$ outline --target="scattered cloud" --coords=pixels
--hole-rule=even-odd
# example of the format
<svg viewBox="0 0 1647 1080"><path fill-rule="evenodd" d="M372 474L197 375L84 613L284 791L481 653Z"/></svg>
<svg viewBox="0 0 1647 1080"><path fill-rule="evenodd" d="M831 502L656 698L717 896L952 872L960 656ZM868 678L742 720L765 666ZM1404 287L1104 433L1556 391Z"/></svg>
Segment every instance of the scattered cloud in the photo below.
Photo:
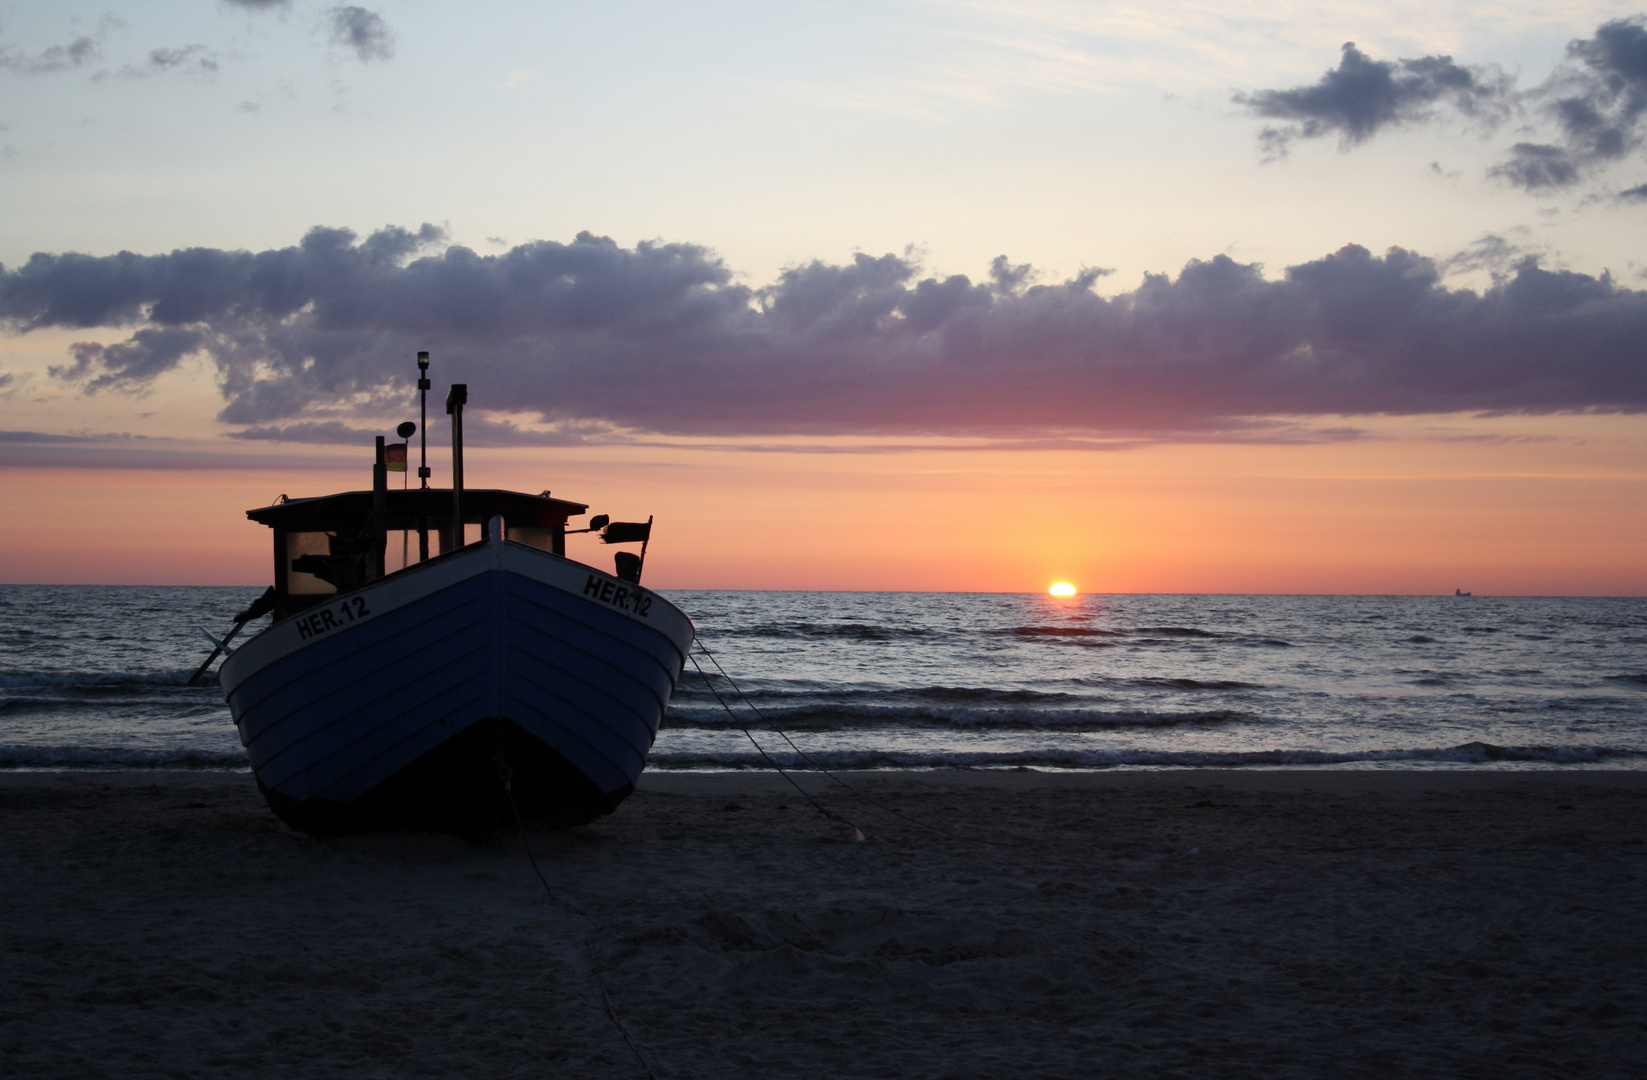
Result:
<svg viewBox="0 0 1647 1080"><path fill-rule="evenodd" d="M206 336L201 330L173 327L140 329L128 341L107 346L92 342L78 342L69 346L74 364L47 368L51 376L62 381L82 383L86 394L93 394L106 388L130 392L146 390L156 377L174 368L183 357L200 352L206 341Z"/></svg>
<svg viewBox="0 0 1647 1080"><path fill-rule="evenodd" d="M681 437L846 435L1043 438L1206 437L1213 432L1261 432L1276 420L1400 413L1647 411L1647 295L1602 276L1548 270L1518 245L1494 235L1441 262L1396 247L1380 255L1354 245L1272 275L1223 255L1189 262L1176 275L1148 274L1136 288L1105 298L1092 289L1098 270L1062 282L1036 282L1028 267L1000 257L983 280L926 274L913 252L793 265L763 289L746 286L704 246L647 241L630 248L585 232L569 242L531 241L490 256L446 243L441 229L386 228L363 238L345 229L314 228L294 247L252 252L197 248L156 255L39 254L0 275L0 322L19 333L39 328L135 327L124 342L77 344L53 376L90 391L139 392L194 352L210 357L225 403L219 419L248 428L246 438L299 440L339 433L324 425L398 413L409 406L416 350L431 350L442 380L469 381L474 412L506 411L485 437L501 441ZM1447 286L1446 271L1472 267L1493 270L1493 284L1482 291Z"/></svg>
<svg viewBox="0 0 1647 1080"><path fill-rule="evenodd" d="M291 0L222 0L230 6L253 12L258 12L288 9L291 5Z"/></svg>
<svg viewBox="0 0 1647 1080"><path fill-rule="evenodd" d="M1447 55L1388 61L1372 60L1351 42L1343 44L1340 66L1325 73L1317 83L1308 86L1235 95L1235 101L1259 117L1284 123L1262 129L1259 140L1267 159L1285 157L1293 141L1337 135L1345 149L1360 144L1386 128L1431 120L1448 109L1487 124L1496 124L1507 117L1514 81L1497 68L1459 66Z"/></svg>
<svg viewBox="0 0 1647 1080"><path fill-rule="evenodd" d="M394 56L394 33L385 19L380 15L368 9L356 6L337 6L325 12L332 44L352 50L362 63L378 60L387 61Z"/></svg>
<svg viewBox="0 0 1647 1080"><path fill-rule="evenodd" d="M46 74L79 68L97 61L101 56L101 49L95 37L81 34L65 45L54 45L35 52L29 52L10 45L0 46L0 69L28 75Z"/></svg>
<svg viewBox="0 0 1647 1080"><path fill-rule="evenodd" d="M548 425L523 425L477 413L466 413L464 420L464 440L466 445L515 447L522 446L555 447L631 444L641 441L637 436L610 424L572 421ZM242 440L335 445L359 445L384 432L381 428L355 426L341 419L256 426L229 433L229 437Z"/></svg>
<svg viewBox="0 0 1647 1080"><path fill-rule="evenodd" d="M141 79L176 74L183 74L206 80L214 78L220 70L220 56L200 43L177 47L164 47L151 50L144 65L127 64L113 73L102 71L93 77L94 81L102 81L110 76L123 79Z"/></svg>
<svg viewBox="0 0 1647 1080"><path fill-rule="evenodd" d="M230 465L238 472L263 471L288 474L319 469L359 468L358 454L351 458L340 455L244 453L229 458L222 443L214 445L123 434L93 434L65 435L26 431L0 431L0 468L179 470L221 470Z"/></svg>
<svg viewBox="0 0 1647 1080"><path fill-rule="evenodd" d="M339 445L366 442L383 433L379 429L354 427L342 421L331 420L327 421L308 421L287 425L254 426L229 434L232 438L256 441L272 441Z"/></svg>
<svg viewBox="0 0 1647 1080"><path fill-rule="evenodd" d="M1619 193L1619 197L1624 200L1636 202L1647 201L1647 184L1643 184L1632 188L1627 189Z"/></svg>
<svg viewBox="0 0 1647 1080"><path fill-rule="evenodd" d="M1512 147L1508 159L1489 170L1489 174L1529 191L1569 186L1581 178L1579 169L1565 149L1558 146L1527 143L1518 143Z"/></svg>
<svg viewBox="0 0 1647 1080"><path fill-rule="evenodd" d="M159 48L151 50L148 60L148 68L158 72L184 71L199 73L215 73L219 67L216 56L207 50L204 45L193 44L177 48Z"/></svg>
<svg viewBox="0 0 1647 1080"><path fill-rule="evenodd" d="M147 436L135 436L128 432L120 433L98 433L60 434L21 430L0 430L0 443L53 444L72 444L121 442L151 438Z"/></svg>
<svg viewBox="0 0 1647 1080"><path fill-rule="evenodd" d="M1510 159L1493 170L1495 175L1529 191L1571 186L1606 165L1637 153L1647 135L1647 17L1639 16L1604 23L1592 38L1576 40L1568 45L1568 61L1532 94L1541 112L1556 125L1557 141L1543 144L1523 143L1514 146Z"/></svg>
<svg viewBox="0 0 1647 1080"><path fill-rule="evenodd" d="M1439 267L1445 274L1466 273L1477 271L1487 271L1497 278L1531 260L1531 265L1539 265L1542 254L1495 234L1485 234L1461 251L1439 261Z"/></svg>
<svg viewBox="0 0 1647 1080"><path fill-rule="evenodd" d="M1343 46L1342 62L1313 85L1236 94L1234 100L1254 115L1283 123L1262 128L1257 139L1267 161L1285 156L1296 141L1336 136L1347 150L1390 128L1461 117L1490 133L1516 114L1528 117L1545 138L1517 141L1488 175L1534 193L1570 188L1591 179L1611 164L1638 156L1647 142L1647 15L1603 22L1592 37L1570 41L1563 62L1542 85L1523 90L1497 66L1461 66L1442 54L1386 62L1372 59L1350 43Z"/></svg>

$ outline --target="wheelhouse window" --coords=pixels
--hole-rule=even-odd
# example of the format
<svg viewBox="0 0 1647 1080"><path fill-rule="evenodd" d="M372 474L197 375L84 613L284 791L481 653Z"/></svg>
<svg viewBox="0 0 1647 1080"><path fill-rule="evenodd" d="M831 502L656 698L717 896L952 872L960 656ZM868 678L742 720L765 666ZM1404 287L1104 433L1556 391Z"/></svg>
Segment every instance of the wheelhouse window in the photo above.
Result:
<svg viewBox="0 0 1647 1080"><path fill-rule="evenodd" d="M334 532L291 532L286 535L287 594L292 595L329 595L337 592L337 587L315 575L295 569L292 565L293 561L309 555L327 557L331 555Z"/></svg>
<svg viewBox="0 0 1647 1080"><path fill-rule="evenodd" d="M518 527L510 525L506 527L506 539L537 548L552 553L556 552L555 539L563 533L561 529L542 527Z"/></svg>

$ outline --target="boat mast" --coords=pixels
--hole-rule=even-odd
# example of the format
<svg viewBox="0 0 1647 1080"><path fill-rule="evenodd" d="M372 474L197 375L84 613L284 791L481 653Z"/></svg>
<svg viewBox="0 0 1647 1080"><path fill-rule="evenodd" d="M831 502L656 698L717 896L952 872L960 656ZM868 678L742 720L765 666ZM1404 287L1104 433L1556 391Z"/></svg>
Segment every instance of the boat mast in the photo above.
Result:
<svg viewBox="0 0 1647 1080"><path fill-rule="evenodd" d="M420 392L420 465L418 471L421 489L428 489L431 472L427 464L427 393L431 386L427 373L430 361L428 351L420 351L417 355L417 363L420 373L417 385Z"/></svg>
<svg viewBox="0 0 1647 1080"><path fill-rule="evenodd" d="M428 489L431 472L427 464L427 395L431 385L427 375L429 364L429 353L421 350L417 355L417 364L420 374L417 384L420 394L420 465L418 471L420 479L420 490ZM428 520L421 517L418 521L419 545L419 561L428 561Z"/></svg>
<svg viewBox="0 0 1647 1080"><path fill-rule="evenodd" d="M453 458L453 549L464 546L464 522L462 506L463 486L462 429L462 412L467 400L467 384L451 384L446 403L446 411L452 418Z"/></svg>

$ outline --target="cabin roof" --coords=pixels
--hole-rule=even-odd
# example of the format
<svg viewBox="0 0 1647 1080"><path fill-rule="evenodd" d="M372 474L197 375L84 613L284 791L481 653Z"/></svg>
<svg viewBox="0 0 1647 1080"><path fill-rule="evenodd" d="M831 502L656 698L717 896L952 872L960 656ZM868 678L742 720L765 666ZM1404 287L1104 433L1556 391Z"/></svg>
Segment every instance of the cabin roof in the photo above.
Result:
<svg viewBox="0 0 1647 1080"><path fill-rule="evenodd" d="M249 519L284 531L322 531L355 527L363 517L372 513L374 493L368 490L289 500L247 511ZM552 527L563 525L568 517L585 514L588 504L499 489L464 489L462 499L464 521L480 523L500 514L511 527ZM390 490L384 493L386 515L393 519L449 519L452 512L452 491L448 488ZM389 524L390 528L413 527L408 525Z"/></svg>

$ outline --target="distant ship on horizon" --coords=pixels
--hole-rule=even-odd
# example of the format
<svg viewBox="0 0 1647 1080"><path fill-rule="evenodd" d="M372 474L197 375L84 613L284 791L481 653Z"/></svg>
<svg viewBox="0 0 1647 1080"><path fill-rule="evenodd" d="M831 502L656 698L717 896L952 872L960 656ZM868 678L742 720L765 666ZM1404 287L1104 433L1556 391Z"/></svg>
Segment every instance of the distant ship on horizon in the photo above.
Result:
<svg viewBox="0 0 1647 1080"><path fill-rule="evenodd" d="M1468 597L1473 596L1471 592L1455 588L1454 597Z"/></svg>

